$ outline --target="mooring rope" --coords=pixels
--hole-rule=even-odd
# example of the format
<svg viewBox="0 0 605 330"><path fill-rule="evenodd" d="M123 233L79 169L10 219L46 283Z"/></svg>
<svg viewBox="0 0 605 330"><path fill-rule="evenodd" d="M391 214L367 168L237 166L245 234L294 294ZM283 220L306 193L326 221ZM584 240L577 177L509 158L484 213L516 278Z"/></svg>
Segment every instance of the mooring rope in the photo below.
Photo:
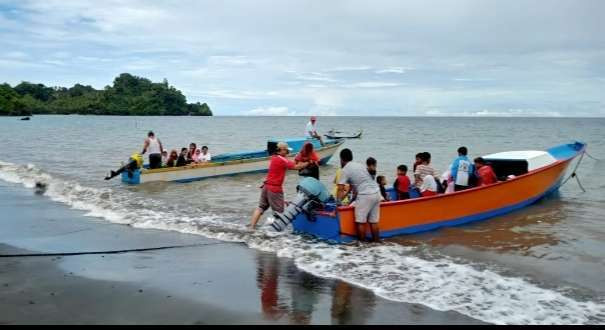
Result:
<svg viewBox="0 0 605 330"><path fill-rule="evenodd" d="M182 248L195 247L215 245L224 244L228 244L232 242L214 242L212 243L206 243L183 245L162 246L158 247L146 248L131 249L117 250L95 251L66 252L52 253L43 253L21 254L0 254L0 258L23 257L38 257L61 256L91 255L100 254L117 254L133 252L138 252L160 250Z"/></svg>
<svg viewBox="0 0 605 330"><path fill-rule="evenodd" d="M579 160L571 174L571 175L564 180L560 187L562 187L570 179L575 177L577 181L579 186L583 192L586 192L580 181L578 175L577 177L576 171L581 163L585 154L587 154L585 150L584 150L581 155Z"/></svg>

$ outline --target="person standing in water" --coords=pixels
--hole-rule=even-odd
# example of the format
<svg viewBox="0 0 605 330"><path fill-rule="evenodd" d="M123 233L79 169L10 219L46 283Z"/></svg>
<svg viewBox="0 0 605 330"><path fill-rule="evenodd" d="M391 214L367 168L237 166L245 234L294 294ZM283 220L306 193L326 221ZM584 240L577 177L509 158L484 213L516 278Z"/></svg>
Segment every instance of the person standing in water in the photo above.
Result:
<svg viewBox="0 0 605 330"><path fill-rule="evenodd" d="M299 170L308 166L309 162L301 162L297 164L293 161L286 158L289 151L288 143L282 142L277 143L277 152L271 158L266 178L261 188L261 194L258 207L255 209L251 219L250 228L254 230L258 221L264 212L270 207L275 212L282 213L284 210L284 202L283 185L287 170Z"/></svg>
<svg viewBox="0 0 605 330"><path fill-rule="evenodd" d="M149 150L149 168L152 169L160 168L162 164L162 157L163 147L160 140L156 138L153 131L148 131L148 137L145 139L143 149L141 153L143 156Z"/></svg>

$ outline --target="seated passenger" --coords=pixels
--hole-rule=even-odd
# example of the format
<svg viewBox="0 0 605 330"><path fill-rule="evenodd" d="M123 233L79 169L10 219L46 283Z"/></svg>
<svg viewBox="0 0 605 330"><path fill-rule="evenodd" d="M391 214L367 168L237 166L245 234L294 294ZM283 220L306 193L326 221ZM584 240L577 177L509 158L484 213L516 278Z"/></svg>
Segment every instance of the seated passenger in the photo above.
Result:
<svg viewBox="0 0 605 330"><path fill-rule="evenodd" d="M192 157L192 162L195 163L199 163L199 159L201 154L201 151L198 147L195 151L193 156Z"/></svg>
<svg viewBox="0 0 605 330"><path fill-rule="evenodd" d="M167 167L175 167L177 163L178 155L177 151L174 148L170 153L165 165Z"/></svg>
<svg viewBox="0 0 605 330"><path fill-rule="evenodd" d="M418 165L420 165L422 163L422 159L421 159L424 152L420 153L417 153L415 156L415 161L413 165L413 172L415 172Z"/></svg>
<svg viewBox="0 0 605 330"><path fill-rule="evenodd" d="M186 155L186 159L188 164L194 162L193 158L195 157L195 152L197 148L195 143L190 143L189 148L189 149Z"/></svg>
<svg viewBox="0 0 605 330"><path fill-rule="evenodd" d="M332 190L331 192L333 197L336 198L337 196L338 187L338 183L340 179L341 173L341 168L339 167L336 171L335 177L334 177ZM350 192L348 195L341 200L342 205L347 205L349 204L351 199L350 196ZM351 191L349 184L345 185L345 189L348 191Z"/></svg>
<svg viewBox="0 0 605 330"><path fill-rule="evenodd" d="M389 198L386 192L385 185L386 187L387 182L385 177L381 175L376 178L376 179L380 189L381 199L381 201L389 201Z"/></svg>
<svg viewBox="0 0 605 330"><path fill-rule="evenodd" d="M407 174L407 166L402 164L397 167L397 178L394 183L394 188L397 195L397 200L405 200L410 198L409 192L410 180Z"/></svg>
<svg viewBox="0 0 605 330"><path fill-rule="evenodd" d="M181 151L180 155L178 157L176 164L177 167L184 166L188 164L187 157L187 148L182 148Z"/></svg>
<svg viewBox="0 0 605 330"><path fill-rule="evenodd" d="M424 152L420 155L421 163L416 167L416 171L414 173L415 182L414 185L416 189L420 189L423 183L424 178L428 175L432 176L434 182L434 178L440 176L435 169L429 165L431 160L431 156L429 152Z"/></svg>
<svg viewBox="0 0 605 330"><path fill-rule="evenodd" d="M431 175L426 175L423 180L423 182L420 188L421 196L424 197L437 195L437 193L438 189L437 184L433 176Z"/></svg>
<svg viewBox="0 0 605 330"><path fill-rule="evenodd" d="M168 154L167 150L164 149L161 154L161 161L162 167L166 167L167 162L168 158Z"/></svg>
<svg viewBox="0 0 605 330"><path fill-rule="evenodd" d="M491 166L486 164L485 160L481 157L474 158L474 162L476 169L478 181L478 186L483 186L492 184L498 182L498 180Z"/></svg>
<svg viewBox="0 0 605 330"><path fill-rule="evenodd" d="M201 150L201 153L198 159L198 162L210 162L211 160L211 155L208 150L208 148L207 146L203 146Z"/></svg>
<svg viewBox="0 0 605 330"><path fill-rule="evenodd" d="M451 193L455 191L454 188L454 183L453 179L451 175L451 171L449 170L442 174L441 178L440 178L443 189L445 194Z"/></svg>
<svg viewBox="0 0 605 330"><path fill-rule="evenodd" d="M294 159L296 164L303 162L308 162L308 166L300 170L299 171L299 176L304 177L312 177L319 180L319 157L315 151L314 152L313 144L309 142L306 142L301 149Z"/></svg>

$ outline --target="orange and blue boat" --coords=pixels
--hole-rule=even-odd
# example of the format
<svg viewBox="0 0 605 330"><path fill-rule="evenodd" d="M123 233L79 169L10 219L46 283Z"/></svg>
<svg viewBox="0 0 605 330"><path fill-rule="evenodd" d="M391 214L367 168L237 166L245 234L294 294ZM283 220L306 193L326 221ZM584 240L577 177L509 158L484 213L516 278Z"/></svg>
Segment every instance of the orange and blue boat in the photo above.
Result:
<svg viewBox="0 0 605 330"><path fill-rule="evenodd" d="M483 156L486 161L491 164L500 181L491 185L476 187L462 191L426 197L417 197L406 200L381 202L380 207L380 216L379 225L381 239L406 234L411 234L488 219L518 210L534 203L557 190L562 184L568 170L574 161L579 163L586 148L586 143L574 142L553 147L544 151L531 150L502 152ZM315 211L310 215L301 212L292 222L295 233L308 234L330 242L343 243L356 239L356 226L354 220L354 207L326 204L323 210ZM390 190L391 197L395 197L394 192Z"/></svg>

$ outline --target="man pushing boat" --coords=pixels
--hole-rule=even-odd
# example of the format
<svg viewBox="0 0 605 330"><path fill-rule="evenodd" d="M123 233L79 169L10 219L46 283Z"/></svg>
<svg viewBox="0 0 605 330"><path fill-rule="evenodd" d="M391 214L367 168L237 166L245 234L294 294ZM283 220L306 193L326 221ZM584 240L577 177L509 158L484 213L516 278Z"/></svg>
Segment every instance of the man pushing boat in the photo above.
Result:
<svg viewBox="0 0 605 330"><path fill-rule="evenodd" d="M301 162L297 164L293 161L286 158L290 150L288 144L284 142L278 142L277 147L276 154L272 155L269 166L267 175L261 189L261 194L258 207L255 209L251 219L250 228L254 230L258 221L264 212L270 207L276 212L283 213L284 209L284 205L283 184L287 170L299 170L308 166L309 162Z"/></svg>

